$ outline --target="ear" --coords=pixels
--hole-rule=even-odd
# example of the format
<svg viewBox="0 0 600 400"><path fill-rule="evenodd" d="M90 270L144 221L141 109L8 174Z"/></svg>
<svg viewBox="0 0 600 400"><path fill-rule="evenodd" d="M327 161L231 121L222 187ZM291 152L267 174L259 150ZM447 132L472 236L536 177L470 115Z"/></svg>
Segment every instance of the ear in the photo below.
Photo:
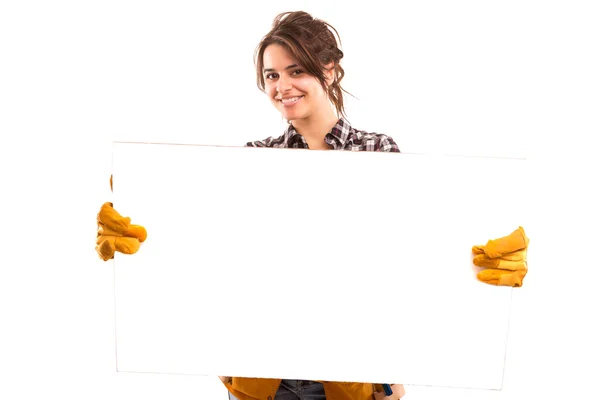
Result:
<svg viewBox="0 0 600 400"><path fill-rule="evenodd" d="M335 78L335 64L334 62L330 62L330 63L324 66L324 71L326 79L327 85L329 86L334 82Z"/></svg>

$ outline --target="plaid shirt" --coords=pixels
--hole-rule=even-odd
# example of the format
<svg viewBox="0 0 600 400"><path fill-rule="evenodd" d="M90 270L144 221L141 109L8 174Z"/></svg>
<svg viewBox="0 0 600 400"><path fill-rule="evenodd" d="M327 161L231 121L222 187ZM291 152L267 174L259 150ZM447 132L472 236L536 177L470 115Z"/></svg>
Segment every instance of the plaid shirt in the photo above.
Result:
<svg viewBox="0 0 600 400"><path fill-rule="evenodd" d="M366 151L395 152L400 152L399 148L392 138L383 134L370 133L353 128L345 119L341 118L332 129L325 137L324 141L335 150ZM296 131L291 123L282 135L276 138L270 137L264 140L260 141L247 142L246 147L263 147L286 148L302 148L309 149L308 145L303 136Z"/></svg>

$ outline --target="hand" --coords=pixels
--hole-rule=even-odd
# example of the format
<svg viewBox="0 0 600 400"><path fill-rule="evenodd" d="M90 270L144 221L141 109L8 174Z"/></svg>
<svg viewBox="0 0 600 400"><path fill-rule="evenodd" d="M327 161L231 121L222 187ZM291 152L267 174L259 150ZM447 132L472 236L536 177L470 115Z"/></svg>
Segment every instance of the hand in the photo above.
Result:
<svg viewBox="0 0 600 400"><path fill-rule="evenodd" d="M387 400L389 399L394 400L398 400L405 395L404 385L400 384L392 384L391 387L393 392L391 396L386 396L384 392L375 391L373 396L374 400Z"/></svg>
<svg viewBox="0 0 600 400"><path fill-rule="evenodd" d="M125 254L135 254L139 249L141 244L146 240L147 236L146 230L143 226L131 224L131 219L120 215L113 207L113 203L107 202L102 205L97 217L97 222L98 228L96 240L96 251L102 260L107 261L113 258L116 251Z"/></svg>
<svg viewBox="0 0 600 400"><path fill-rule="evenodd" d="M219 379L225 384L230 383L232 379L232 377L224 376L219 376Z"/></svg>
<svg viewBox="0 0 600 400"><path fill-rule="evenodd" d="M529 240L522 227L520 227L509 235L498 239L491 240L484 246L479 245L472 247L473 259L473 264L486 269L480 270L477 274L477 279L482 282L492 285L502 286L521 287L528 270L526 257Z"/></svg>

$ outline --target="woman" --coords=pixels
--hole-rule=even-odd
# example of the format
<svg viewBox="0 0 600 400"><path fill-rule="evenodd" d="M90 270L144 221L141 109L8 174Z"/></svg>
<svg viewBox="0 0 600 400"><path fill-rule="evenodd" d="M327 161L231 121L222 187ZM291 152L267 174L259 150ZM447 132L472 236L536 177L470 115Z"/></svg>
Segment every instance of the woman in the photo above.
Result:
<svg viewBox="0 0 600 400"><path fill-rule="evenodd" d="M323 21L315 19L305 12L287 12L276 16L271 30L256 47L255 60L258 86L269 98L274 106L289 123L282 136L246 143L251 147L299 148L319 150L339 150L399 152L398 146L389 136L357 130L350 125L345 118L342 83L344 71L340 64L343 54L333 33L340 37L334 27ZM398 399L404 395L403 385L392 385L393 395L386 397L380 385L366 383L332 382L249 378L219 377L228 389L230 400L349 400Z"/></svg>
<svg viewBox="0 0 600 400"><path fill-rule="evenodd" d="M275 107L290 124L280 137L246 143L250 147L304 148L304 149L399 152L398 147L391 137L380 134L370 133L353 128L344 117L343 89L340 84L345 72L340 64L343 55L333 34L338 32L326 22L313 18L305 12L281 13L275 18L272 29L262 40L256 50L255 59L258 87L267 94ZM361 400L398 399L404 395L403 385L392 385L393 395L386 397L381 386L369 383L329 382L252 378L220 377L227 388L230 400ZM99 245L95 249L104 260L109 259L114 249L107 256Z"/></svg>

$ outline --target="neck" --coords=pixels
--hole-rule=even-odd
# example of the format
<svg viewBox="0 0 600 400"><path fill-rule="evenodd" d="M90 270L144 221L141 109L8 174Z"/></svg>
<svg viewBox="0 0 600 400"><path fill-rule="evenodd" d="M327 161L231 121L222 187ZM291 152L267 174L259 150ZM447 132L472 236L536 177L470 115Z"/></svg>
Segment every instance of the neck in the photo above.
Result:
<svg viewBox="0 0 600 400"><path fill-rule="evenodd" d="M325 114L297 120L293 120L292 124L296 131L302 135L308 143L310 148L323 148L326 146L324 139L327 133L329 133L339 120L339 117L332 110Z"/></svg>

